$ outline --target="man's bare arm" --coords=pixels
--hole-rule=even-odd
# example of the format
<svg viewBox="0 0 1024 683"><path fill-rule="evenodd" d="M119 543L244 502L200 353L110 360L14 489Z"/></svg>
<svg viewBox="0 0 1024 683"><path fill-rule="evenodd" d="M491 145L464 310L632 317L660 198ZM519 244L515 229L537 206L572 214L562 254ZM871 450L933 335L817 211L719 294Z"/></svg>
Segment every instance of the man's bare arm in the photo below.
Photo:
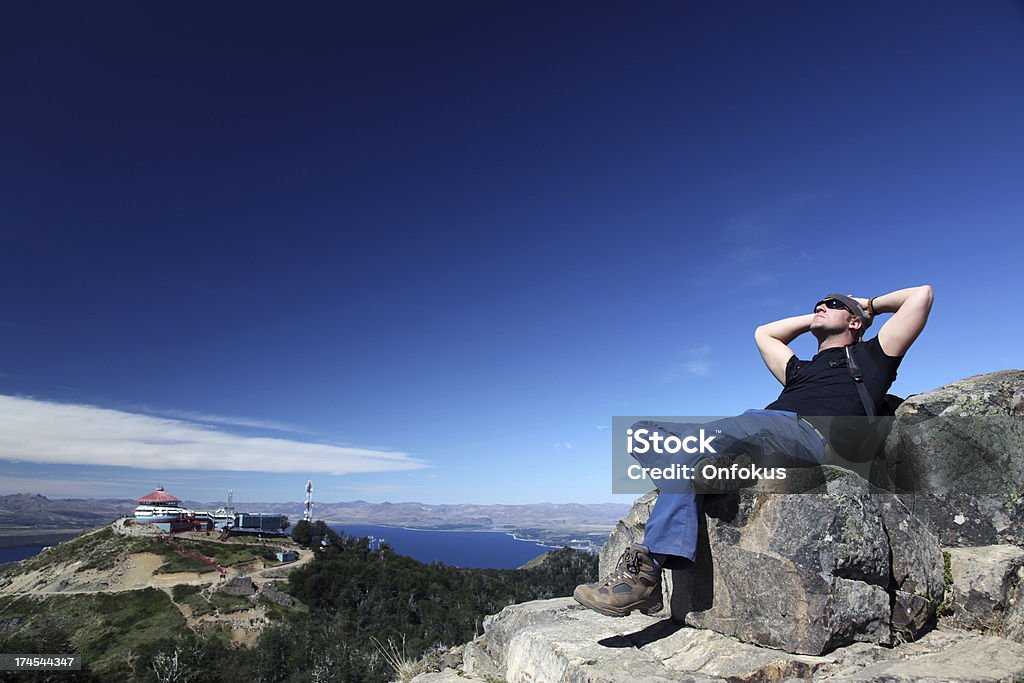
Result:
<svg viewBox="0 0 1024 683"><path fill-rule="evenodd" d="M921 286L898 290L872 299L871 304L875 314L886 313L894 314L880 329L877 336L882 349L887 355L895 357L903 356L920 334L927 321L934 297L931 285ZM866 309L869 299L857 299Z"/></svg>
<svg viewBox="0 0 1024 683"><path fill-rule="evenodd" d="M755 341L766 365L779 382L785 385L787 364L794 353L787 345L802 334L808 332L814 317L813 313L783 319L760 326L755 331Z"/></svg>

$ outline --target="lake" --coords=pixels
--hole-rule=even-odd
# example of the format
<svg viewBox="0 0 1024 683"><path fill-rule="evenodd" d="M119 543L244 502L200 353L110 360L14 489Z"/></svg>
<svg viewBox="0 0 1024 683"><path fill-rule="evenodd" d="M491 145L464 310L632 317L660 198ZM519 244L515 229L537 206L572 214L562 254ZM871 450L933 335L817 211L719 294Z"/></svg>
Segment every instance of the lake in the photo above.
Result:
<svg viewBox="0 0 1024 683"><path fill-rule="evenodd" d="M46 546L40 545L33 545L29 546L0 547L0 564L19 561L33 556L39 553Z"/></svg>
<svg viewBox="0 0 1024 683"><path fill-rule="evenodd" d="M516 568L553 548L531 541L518 540L503 532L490 532L419 530L373 525L342 525L328 525L336 532L358 537L369 536L386 541L397 554L408 556L425 563L438 562L459 567L509 569Z"/></svg>

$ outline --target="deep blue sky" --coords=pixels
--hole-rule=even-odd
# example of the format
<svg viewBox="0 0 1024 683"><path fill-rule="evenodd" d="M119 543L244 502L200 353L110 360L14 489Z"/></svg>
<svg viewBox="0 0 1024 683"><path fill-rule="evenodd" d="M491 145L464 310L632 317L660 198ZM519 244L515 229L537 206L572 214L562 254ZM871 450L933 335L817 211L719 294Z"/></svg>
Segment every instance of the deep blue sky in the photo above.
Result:
<svg viewBox="0 0 1024 683"><path fill-rule="evenodd" d="M325 3L294 7L273 3L17 3L0 9L0 210L0 440L0 493L26 490L50 495L141 496L158 481L183 498L214 500L233 487L239 500L297 500L310 476L321 499L505 502L617 500L610 492L608 431L611 415L714 415L767 405L779 391L751 341L755 325L806 311L826 291L868 296L928 281L937 291L932 321L904 364L894 391L914 394L971 374L1021 366L1020 265L1024 251L1024 7L997 2ZM344 474L326 463L352 454L305 444L390 452L398 472ZM173 450L184 441L195 444L206 472ZM252 437L271 437L265 453L246 465ZM797 351L812 356L812 339L801 339Z"/></svg>

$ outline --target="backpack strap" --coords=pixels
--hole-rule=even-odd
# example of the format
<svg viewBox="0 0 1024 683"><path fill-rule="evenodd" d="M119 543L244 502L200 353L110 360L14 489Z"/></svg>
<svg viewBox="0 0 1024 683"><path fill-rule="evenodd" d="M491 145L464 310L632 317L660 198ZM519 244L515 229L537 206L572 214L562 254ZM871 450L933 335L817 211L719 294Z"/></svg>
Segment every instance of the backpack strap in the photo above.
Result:
<svg viewBox="0 0 1024 683"><path fill-rule="evenodd" d="M863 376L860 369L851 353L850 346L843 347L847 358L847 368L850 375L856 385L867 416L874 419L876 412L874 404L863 382Z"/></svg>

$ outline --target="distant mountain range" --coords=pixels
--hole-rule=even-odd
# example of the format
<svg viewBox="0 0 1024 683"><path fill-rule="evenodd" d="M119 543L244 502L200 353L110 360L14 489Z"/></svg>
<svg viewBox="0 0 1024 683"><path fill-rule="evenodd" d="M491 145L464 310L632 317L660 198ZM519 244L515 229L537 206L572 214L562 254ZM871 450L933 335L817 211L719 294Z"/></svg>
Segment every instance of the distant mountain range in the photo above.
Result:
<svg viewBox="0 0 1024 683"><path fill-rule="evenodd" d="M569 546L592 551L599 549L619 519L628 513L630 506L623 504L596 504L588 505L573 503L557 504L499 505L461 504L431 505L419 503L370 503L363 501L315 504L313 517L335 524L371 524L397 526L420 529L498 531L511 533L520 538L538 541L552 546Z"/></svg>
<svg viewBox="0 0 1024 683"><path fill-rule="evenodd" d="M63 499L52 500L39 494L16 494L0 496L0 547L9 547L23 545L48 545L72 538L86 530L107 524L118 518L131 513L136 505L135 501L113 500Z"/></svg>
<svg viewBox="0 0 1024 683"><path fill-rule="evenodd" d="M617 521L629 511L629 504L561 504L499 505L461 504L431 505L419 503L373 503L358 501L314 504L314 518L333 524L383 525L436 530L477 530L500 531L553 545L566 545L592 549L602 543ZM132 513L136 504L134 500L85 499L50 499L37 493L0 496L0 547L55 543ZM299 502L279 503L256 503L235 504L238 511L286 514L293 523L302 518L303 504ZM225 503L184 501L183 505L196 509L215 509Z"/></svg>

